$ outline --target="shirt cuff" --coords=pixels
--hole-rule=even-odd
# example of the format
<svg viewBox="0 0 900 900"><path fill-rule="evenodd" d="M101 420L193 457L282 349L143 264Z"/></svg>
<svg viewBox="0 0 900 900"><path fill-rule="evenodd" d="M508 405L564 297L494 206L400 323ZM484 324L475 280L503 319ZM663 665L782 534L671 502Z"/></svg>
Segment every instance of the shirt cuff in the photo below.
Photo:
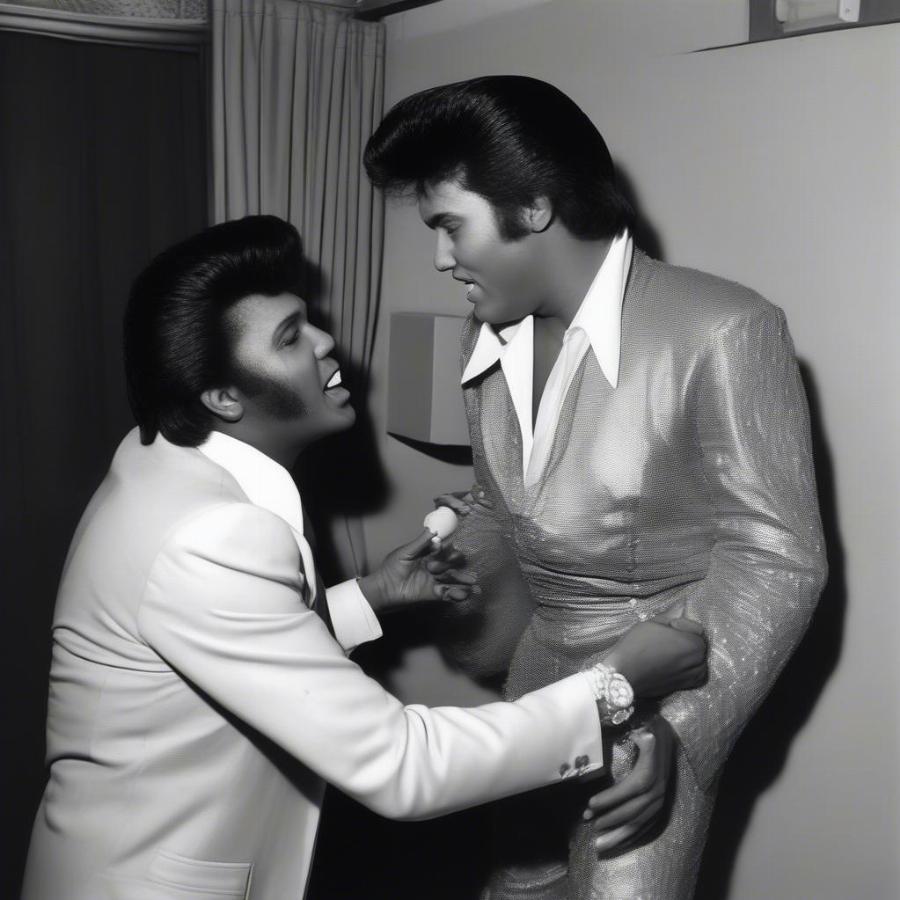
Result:
<svg viewBox="0 0 900 900"><path fill-rule="evenodd" d="M565 772L561 772L562 778L573 777L592 777L600 774L606 769L606 761L604 757L602 728L600 714L594 694L592 682L587 674L582 671L572 676L571 680L579 692L586 692L595 715L587 717L584 749L582 755L576 758L571 769Z"/></svg>
<svg viewBox="0 0 900 900"><path fill-rule="evenodd" d="M348 654L361 644L380 638L383 632L376 616L360 589L355 578L326 589L327 603L336 640Z"/></svg>

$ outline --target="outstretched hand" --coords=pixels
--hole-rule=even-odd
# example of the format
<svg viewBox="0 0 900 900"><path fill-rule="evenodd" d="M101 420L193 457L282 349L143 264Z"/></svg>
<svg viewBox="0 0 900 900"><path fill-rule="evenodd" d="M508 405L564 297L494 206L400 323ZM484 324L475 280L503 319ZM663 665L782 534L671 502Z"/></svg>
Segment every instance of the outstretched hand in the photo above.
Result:
<svg viewBox="0 0 900 900"><path fill-rule="evenodd" d="M425 528L417 538L389 553L378 570L359 579L360 587L374 611L378 613L418 603L439 600L458 602L468 599L472 594L479 592L475 576L460 569L465 563L465 557L449 543L433 541L434 534Z"/></svg>
<svg viewBox="0 0 900 900"><path fill-rule="evenodd" d="M590 821L594 837L593 843L599 857L622 852L636 845L657 825L666 805L666 798L673 769L675 747L677 739L669 723L660 715L651 718L645 727L631 732L630 737L637 747L638 755L634 768L621 781L591 797L583 815L585 820Z"/></svg>

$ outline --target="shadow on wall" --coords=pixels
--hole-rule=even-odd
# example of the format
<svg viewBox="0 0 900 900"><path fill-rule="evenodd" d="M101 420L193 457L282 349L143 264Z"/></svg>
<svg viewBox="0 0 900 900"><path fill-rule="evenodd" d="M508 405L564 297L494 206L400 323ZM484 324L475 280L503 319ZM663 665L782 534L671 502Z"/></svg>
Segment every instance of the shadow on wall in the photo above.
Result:
<svg viewBox="0 0 900 900"><path fill-rule="evenodd" d="M727 763L713 817L695 900L721 900L728 896L736 859L758 798L777 780L783 769L792 741L805 724L840 657L847 600L843 549L836 506L833 464L823 427L815 382L809 366L801 360L800 367L810 406L811 426L820 507L827 549L830 575L809 630L758 713L748 726Z"/></svg>
<svg viewBox="0 0 900 900"><path fill-rule="evenodd" d="M664 260L664 252L660 236L643 211L637 190L627 171L620 162L615 162L618 184L634 212L634 221L632 229L634 244L649 256L655 259Z"/></svg>

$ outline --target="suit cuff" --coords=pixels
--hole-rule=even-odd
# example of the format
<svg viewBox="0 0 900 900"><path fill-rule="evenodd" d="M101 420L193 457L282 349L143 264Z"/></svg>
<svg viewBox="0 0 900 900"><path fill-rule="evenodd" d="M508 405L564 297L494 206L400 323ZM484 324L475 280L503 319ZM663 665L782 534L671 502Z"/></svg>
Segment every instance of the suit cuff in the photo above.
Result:
<svg viewBox="0 0 900 900"><path fill-rule="evenodd" d="M376 616L360 589L355 578L326 589L327 602L336 640L348 654L361 644L380 638L383 632Z"/></svg>
<svg viewBox="0 0 900 900"><path fill-rule="evenodd" d="M552 688L564 689L578 696L577 703L584 706L585 712L578 716L577 721L582 725L576 741L577 750L572 759L561 764L559 774L562 779L590 777L600 774L605 769L605 764L600 716L590 679L584 672L579 672L556 683Z"/></svg>

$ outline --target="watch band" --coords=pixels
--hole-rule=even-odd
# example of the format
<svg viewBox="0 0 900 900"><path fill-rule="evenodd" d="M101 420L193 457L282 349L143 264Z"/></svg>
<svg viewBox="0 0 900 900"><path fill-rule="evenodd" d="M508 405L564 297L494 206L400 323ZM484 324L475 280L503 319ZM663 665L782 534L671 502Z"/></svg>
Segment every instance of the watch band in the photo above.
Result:
<svg viewBox="0 0 900 900"><path fill-rule="evenodd" d="M603 663L597 663L583 670L589 681L595 699L600 710L601 723L609 725L619 725L627 721L634 712L634 692L627 679L613 668Z"/></svg>

